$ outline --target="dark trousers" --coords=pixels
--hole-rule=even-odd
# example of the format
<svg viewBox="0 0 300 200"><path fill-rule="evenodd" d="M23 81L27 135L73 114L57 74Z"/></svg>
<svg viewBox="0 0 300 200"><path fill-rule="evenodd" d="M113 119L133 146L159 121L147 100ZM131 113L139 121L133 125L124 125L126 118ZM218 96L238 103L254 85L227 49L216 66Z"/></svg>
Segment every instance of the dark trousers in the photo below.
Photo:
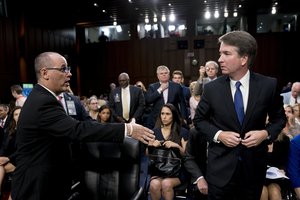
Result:
<svg viewBox="0 0 300 200"><path fill-rule="evenodd" d="M249 177L249 175L245 169L243 165L243 161L239 161L235 172L232 178L229 182L228 184L223 187L218 187L213 184L209 183L208 184L208 193L209 191L208 198L210 200L260 200L263 185L263 181L265 177L264 177L262 173L261 175L257 174L258 178L257 177L256 181L252 181L254 177Z"/></svg>

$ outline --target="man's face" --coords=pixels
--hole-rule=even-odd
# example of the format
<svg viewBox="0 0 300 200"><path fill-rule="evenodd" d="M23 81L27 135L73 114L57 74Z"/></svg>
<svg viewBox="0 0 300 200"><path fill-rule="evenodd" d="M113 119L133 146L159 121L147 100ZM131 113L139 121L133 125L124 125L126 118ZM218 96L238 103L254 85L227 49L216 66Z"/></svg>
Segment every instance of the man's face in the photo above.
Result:
<svg viewBox="0 0 300 200"><path fill-rule="evenodd" d="M0 119L5 119L5 117L6 117L8 113L8 109L3 108L5 107L0 106Z"/></svg>
<svg viewBox="0 0 300 200"><path fill-rule="evenodd" d="M43 81L46 85L45 86L49 88L51 90L57 95L63 92L68 91L70 84L69 82L72 75L70 70L71 70L67 65L67 63L64 57L60 56L57 56L53 58L53 66L49 67L45 67L41 69L41 74Z"/></svg>
<svg viewBox="0 0 300 200"><path fill-rule="evenodd" d="M298 97L300 93L300 83L299 85L297 84L296 84L292 86L291 91L293 97L296 98Z"/></svg>
<svg viewBox="0 0 300 200"><path fill-rule="evenodd" d="M172 81L177 83L180 84L182 83L182 76L178 74L174 74L172 80Z"/></svg>
<svg viewBox="0 0 300 200"><path fill-rule="evenodd" d="M98 100L96 99L92 99L89 104L89 109L96 112L98 109Z"/></svg>
<svg viewBox="0 0 300 200"><path fill-rule="evenodd" d="M213 79L217 77L217 72L218 72L214 65L213 64L209 64L205 66L205 70L207 75L210 79Z"/></svg>
<svg viewBox="0 0 300 200"><path fill-rule="evenodd" d="M118 80L120 87L125 88L129 85L129 79L124 75L120 75L118 79Z"/></svg>
<svg viewBox="0 0 300 200"><path fill-rule="evenodd" d="M169 72L166 70L161 70L163 71L159 71L157 74L157 77L160 82L165 83L169 81L170 75L169 77Z"/></svg>

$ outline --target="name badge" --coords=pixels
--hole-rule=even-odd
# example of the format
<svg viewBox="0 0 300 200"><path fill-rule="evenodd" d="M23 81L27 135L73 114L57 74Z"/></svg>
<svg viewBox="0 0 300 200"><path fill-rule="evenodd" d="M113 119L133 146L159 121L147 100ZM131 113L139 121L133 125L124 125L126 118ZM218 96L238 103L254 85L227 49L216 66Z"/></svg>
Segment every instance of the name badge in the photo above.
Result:
<svg viewBox="0 0 300 200"><path fill-rule="evenodd" d="M69 115L77 115L76 109L74 101L70 100L67 100L66 103L67 108Z"/></svg>
<svg viewBox="0 0 300 200"><path fill-rule="evenodd" d="M114 97L114 101L115 103L119 103L120 101L120 96L117 92L116 95Z"/></svg>

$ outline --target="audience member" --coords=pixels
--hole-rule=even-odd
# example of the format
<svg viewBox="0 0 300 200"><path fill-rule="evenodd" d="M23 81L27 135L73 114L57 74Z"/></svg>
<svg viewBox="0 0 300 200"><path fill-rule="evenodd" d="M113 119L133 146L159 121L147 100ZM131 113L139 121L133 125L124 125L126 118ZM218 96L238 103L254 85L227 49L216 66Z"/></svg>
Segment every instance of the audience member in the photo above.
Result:
<svg viewBox="0 0 300 200"><path fill-rule="evenodd" d="M277 91L277 79L264 76L250 71L256 56L257 46L255 38L245 31L233 31L225 34L218 39L220 46L219 50L220 54L219 61L223 75L215 80L205 84L203 93L199 102L194 119L194 125L200 134L204 134L209 143L208 152L207 172L208 192L209 199L238 199L251 200L260 198L267 167L265 158L268 143L274 141L285 125L286 119L283 109L282 97L280 99L280 91ZM266 125L267 115L270 119Z"/></svg>
<svg viewBox="0 0 300 200"><path fill-rule="evenodd" d="M157 119L160 110L163 105L167 103L170 103L174 105L178 111L182 119L188 120L187 111L187 110L184 98L183 97L182 90L180 84L170 81L170 72L167 66L162 65L157 67L156 73L157 73L158 82L150 84L147 93L146 102L153 105L153 109L149 117L148 118L147 127L152 128L154 127L155 123L155 119Z"/></svg>
<svg viewBox="0 0 300 200"><path fill-rule="evenodd" d="M217 62L213 61L207 61L205 65L206 66L200 66L199 71L199 77L195 86L195 94L198 95L202 95L204 87L205 84L211 81L216 79L218 75L219 66ZM208 77L205 77L206 76Z"/></svg>
<svg viewBox="0 0 300 200"><path fill-rule="evenodd" d="M76 140L84 142L95 142L99 141L114 142L122 142L126 135L137 139L146 144L154 138L152 131L140 125L134 124L119 124L114 123L102 124L92 120L82 121L78 121L73 119L67 115L57 97L56 96L67 90L72 74L65 58L59 54L54 52L44 52L37 56L34 63L35 71L38 83L34 87L22 109L19 119L18 124L17 152L16 165L12 180L12 199L67 199L70 194L71 184L71 165L70 144L72 140Z"/></svg>
<svg viewBox="0 0 300 200"><path fill-rule="evenodd" d="M88 105L88 100L87 96L80 96L80 101L84 108L85 108L86 112L90 111L89 110Z"/></svg>
<svg viewBox="0 0 300 200"><path fill-rule="evenodd" d="M285 128L286 130L285 132L287 136L291 139L300 132L300 126L296 123L296 119L295 119L293 106L289 105L284 105L285 114L287 119L287 123Z"/></svg>
<svg viewBox="0 0 300 200"><path fill-rule="evenodd" d="M116 122L130 122L142 124L142 118L144 110L145 104L145 98L143 92L140 88L130 85L130 79L128 74L123 72L118 76L119 86L110 92L109 105L112 111L112 113L113 117Z"/></svg>
<svg viewBox="0 0 300 200"><path fill-rule="evenodd" d="M300 199L300 134L296 135L291 141L290 146L288 160L288 164L287 168L288 176L289 177L293 188L294 188L297 198L298 199Z"/></svg>
<svg viewBox="0 0 300 200"><path fill-rule="evenodd" d="M163 146L167 148L178 148L182 157L184 153L185 149L188 138L188 130L182 127L181 126L181 120L178 113L177 109L172 104L166 103L168 104L163 105L159 113L155 127L153 130L156 138L154 141L149 142L149 146L158 147ZM173 200L174 194L173 188L179 185L185 181L186 177L182 169L178 177L160 177L156 174L151 174L150 185L150 195L152 200L159 200L163 197L166 200Z"/></svg>
<svg viewBox="0 0 300 200"><path fill-rule="evenodd" d="M182 89L182 91L186 104L187 107L189 107L189 100L191 96L191 93L189 88L184 85L184 77L182 71L178 70L174 70L176 71L173 71L172 76L172 81L181 85Z"/></svg>
<svg viewBox="0 0 300 200"><path fill-rule="evenodd" d="M291 91L292 83L293 82L288 82L287 85L286 85L283 87L281 92L283 93L290 92Z"/></svg>
<svg viewBox="0 0 300 200"><path fill-rule="evenodd" d="M195 200L203 200L207 199L208 189L208 185L206 181L206 175L207 153L207 142L203 134L200 134L194 127L190 129L189 134L189 138L186 147L184 158L184 164L185 168L187 171L191 176L191 181L192 187L190 190L190 194L193 198Z"/></svg>
<svg viewBox="0 0 300 200"><path fill-rule="evenodd" d="M4 131L8 126L10 120L9 115L9 108L8 106L4 104L0 104L0 145L2 144L4 135ZM0 147L1 149L1 145Z"/></svg>
<svg viewBox="0 0 300 200"><path fill-rule="evenodd" d="M296 103L298 104L294 104L293 108L295 120L295 122L300 128L300 103Z"/></svg>
<svg viewBox="0 0 300 200"><path fill-rule="evenodd" d="M290 140L286 133L286 129L284 128L278 136L276 140L272 143L268 145L267 161L267 165L270 167L275 167L279 169L282 174L286 174L286 169L288 158L288 154L289 150ZM285 179L272 179L266 178L265 181L262 192L260 200L277 200L282 198L281 189L283 186L284 188L287 183Z"/></svg>
<svg viewBox="0 0 300 200"><path fill-rule="evenodd" d="M195 90L195 86L197 83L197 81L192 81L194 82L191 82L189 87L191 94L191 96L189 100L190 110L190 116L191 120L193 120L195 115L195 111L199 102L201 98L202 97L198 94L196 94Z"/></svg>
<svg viewBox="0 0 300 200"><path fill-rule="evenodd" d="M290 92L282 93L281 94L283 97L283 103L286 104L292 105L292 106L297 103L300 103L300 82L294 82L292 85L291 91Z"/></svg>
<svg viewBox="0 0 300 200"><path fill-rule="evenodd" d="M88 113L91 118L95 120L97 120L99 107L98 104L98 100L96 96L94 95L90 97L87 102L88 108L89 109Z"/></svg>
<svg viewBox="0 0 300 200"><path fill-rule="evenodd" d="M2 184L7 173L12 173L15 169L16 143L17 126L19 115L21 110L21 106L15 106L15 107L11 112L11 119L8 126L5 130L5 133L2 145L0 151L0 191L2 188Z"/></svg>
<svg viewBox="0 0 300 200"><path fill-rule="evenodd" d="M19 85L12 85L10 89L11 89L11 93L12 95L15 99L15 106L20 106L22 107L26 100L26 98L23 94L23 90L21 86Z"/></svg>
<svg viewBox="0 0 300 200"><path fill-rule="evenodd" d="M146 100L145 102L145 106L143 115L142 120L142 124L145 125L146 125L146 124L148 120L148 118L152 110L152 104L148 104ZM138 81L137 81L135 85L137 87L141 88L143 92L145 99L147 96L147 90L144 84L142 83L144 82Z"/></svg>
<svg viewBox="0 0 300 200"><path fill-rule="evenodd" d="M111 123L113 122L112 113L110 107L107 105L102 105L99 109L98 113L98 117L97 120L101 123Z"/></svg>

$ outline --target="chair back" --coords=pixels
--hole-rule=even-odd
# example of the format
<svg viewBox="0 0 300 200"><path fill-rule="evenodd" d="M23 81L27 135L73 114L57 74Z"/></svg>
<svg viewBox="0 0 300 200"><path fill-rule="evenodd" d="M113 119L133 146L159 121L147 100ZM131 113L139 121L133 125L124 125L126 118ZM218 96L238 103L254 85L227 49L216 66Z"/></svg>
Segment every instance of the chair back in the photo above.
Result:
<svg viewBox="0 0 300 200"><path fill-rule="evenodd" d="M119 144L115 143L99 142L83 144L83 157L85 161L83 168L84 172L82 181L83 195L84 199L94 200L103 199L115 200L126 199L131 199L139 189L140 167L140 142L131 138L125 138L124 142Z"/></svg>

